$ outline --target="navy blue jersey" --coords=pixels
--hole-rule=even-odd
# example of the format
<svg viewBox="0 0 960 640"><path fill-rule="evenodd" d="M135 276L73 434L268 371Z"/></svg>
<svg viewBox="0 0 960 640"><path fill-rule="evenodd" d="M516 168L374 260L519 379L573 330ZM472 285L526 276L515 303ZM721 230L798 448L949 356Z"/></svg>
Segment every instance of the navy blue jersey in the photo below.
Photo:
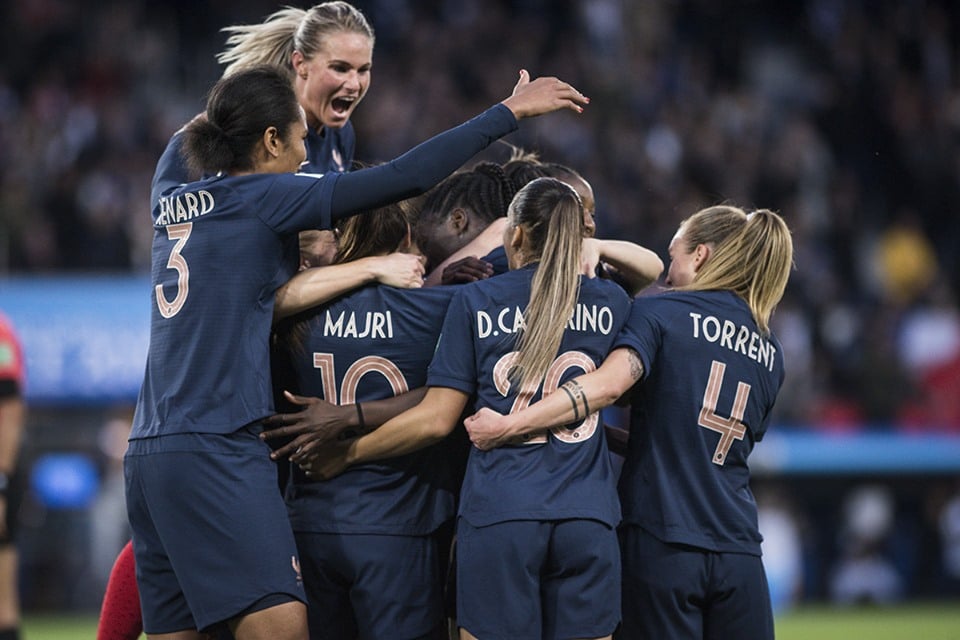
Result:
<svg viewBox="0 0 960 640"><path fill-rule="evenodd" d="M507 375L516 356L515 339L522 322L522 311L528 304L534 265L461 287L449 307L437 351L428 373L429 387L449 387L477 396L476 407L488 407L504 414L517 411L569 379L595 369L608 352L629 311L630 301L620 288L606 281L581 277L579 298L555 359L542 386L535 393L519 395L510 385ZM615 488L615 481L598 413L571 428L559 427L545 436L532 438L522 445L508 446L485 452L472 448L461 492L459 513L475 527L512 520L541 520L575 518L597 519L614 527L621 519Z"/></svg>
<svg viewBox="0 0 960 640"><path fill-rule="evenodd" d="M481 259L493 266L493 275L499 275L509 271L509 262L507 258L504 246L500 245L481 258Z"/></svg>
<svg viewBox="0 0 960 640"><path fill-rule="evenodd" d="M301 228L330 228L330 189L334 181L293 174L256 174L252 175L213 177L177 188L155 201L152 276L153 289L150 351L132 433L137 438L180 432L229 433L272 412L269 366L269 338L275 290L295 273L297 264L291 249Z"/></svg>
<svg viewBox="0 0 960 640"><path fill-rule="evenodd" d="M321 397L333 403L349 404L391 397L425 385L427 372L454 287L438 287L408 290L372 285L343 296L331 304L312 311L300 326L303 343L291 353L298 394ZM354 466L332 480L312 483L297 468L286 494L293 530L324 533L366 533L420 535L429 533L454 515L454 486L452 468L448 465L443 442L408 455Z"/></svg>
<svg viewBox="0 0 960 640"><path fill-rule="evenodd" d="M509 109L500 104L462 125L430 139L389 163L350 173L328 173L322 177L304 174L261 174L217 176L184 185L182 161L179 156L179 135L175 135L161 158L152 185L153 240L151 337L144 382L140 393L131 436L137 438L184 432L228 433L273 413L269 356L269 337L275 290L296 272L298 231L329 228L334 220L424 192L497 138L516 129L517 123Z"/></svg>
<svg viewBox="0 0 960 640"><path fill-rule="evenodd" d="M772 407L784 377L781 346L774 336L762 337L745 301L729 291L671 292L635 300L627 326L616 343L637 350L646 372L632 403L629 447L620 482L625 522L641 526L665 542L686 544L709 550L761 554L756 505L750 486L747 458L767 428Z"/></svg>
<svg viewBox="0 0 960 640"><path fill-rule="evenodd" d="M310 173L345 172L350 170L354 158L355 148L355 134L352 123L348 121L342 128L321 127L321 131L309 130L306 138L307 158L307 163L301 166L300 171Z"/></svg>

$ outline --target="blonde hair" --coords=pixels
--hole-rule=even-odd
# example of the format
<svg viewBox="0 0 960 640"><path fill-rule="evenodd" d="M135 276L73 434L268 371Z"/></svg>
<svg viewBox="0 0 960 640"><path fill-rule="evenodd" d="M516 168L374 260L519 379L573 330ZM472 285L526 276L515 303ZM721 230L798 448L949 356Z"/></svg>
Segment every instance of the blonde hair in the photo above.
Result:
<svg viewBox="0 0 960 640"><path fill-rule="evenodd" d="M227 47L217 55L217 62L227 65L223 75L227 76L246 68L263 64L269 64L279 68L293 78L292 55L294 51L300 51L306 59L311 59L323 48L324 39L333 33L350 32L366 35L374 43L374 31L362 12L347 2L338 0L319 4L305 10L288 6L268 16L263 23L252 25L236 25L225 27L221 31L232 34L227 38Z"/></svg>
<svg viewBox="0 0 960 640"><path fill-rule="evenodd" d="M759 328L765 334L769 334L769 319L784 293L793 264L793 247L791 233L782 217L766 208L748 214L736 206L718 205L703 209L681 223L682 236L688 252L700 244L712 245L712 254L697 272L692 283L677 289L686 290L730 290L746 301Z"/></svg>
<svg viewBox="0 0 960 640"><path fill-rule="evenodd" d="M534 255L524 256L526 263L539 260L539 264L533 277L529 302L524 312L524 325L517 342L518 357L509 377L519 384L520 393L538 386L559 349L563 334L572 314L579 294L581 253L583 237L583 207L577 192L564 182L553 178L538 178L525 185L513 199L507 212L511 227L522 226L527 236Z"/></svg>

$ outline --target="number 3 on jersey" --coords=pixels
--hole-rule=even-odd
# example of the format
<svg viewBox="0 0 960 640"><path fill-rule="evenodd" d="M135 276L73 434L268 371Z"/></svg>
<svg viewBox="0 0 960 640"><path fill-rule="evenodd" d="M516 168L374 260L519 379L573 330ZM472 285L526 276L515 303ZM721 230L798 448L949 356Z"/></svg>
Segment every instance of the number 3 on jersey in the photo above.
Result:
<svg viewBox="0 0 960 640"><path fill-rule="evenodd" d="M175 270L178 274L176 295L173 301L168 301L164 295L163 286L159 283L155 288L156 298L159 311L162 316L169 319L177 314L185 304L189 289L189 270L186 260L181 253L192 231L193 221L166 226L168 240L177 240L167 261L167 268Z"/></svg>
<svg viewBox="0 0 960 640"><path fill-rule="evenodd" d="M713 463L722 466L734 440L743 440L746 430L742 422L751 388L749 384L738 381L737 391L730 417L726 418L719 416L716 412L719 395L725 371L725 364L718 361L713 361L698 420L698 425L719 433L721 436L712 458Z"/></svg>

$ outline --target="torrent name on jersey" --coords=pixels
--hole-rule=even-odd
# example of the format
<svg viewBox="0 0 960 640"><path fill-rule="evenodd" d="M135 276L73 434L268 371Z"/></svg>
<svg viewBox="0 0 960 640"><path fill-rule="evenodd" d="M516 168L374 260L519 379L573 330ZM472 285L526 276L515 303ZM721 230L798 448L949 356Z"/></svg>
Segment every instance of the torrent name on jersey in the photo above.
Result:
<svg viewBox="0 0 960 640"><path fill-rule="evenodd" d="M692 321L692 331L694 339L702 339L741 354L761 364L769 370L773 371L777 349L773 344L755 331L744 325L738 325L728 319L720 319L712 315L704 316L700 313L690 312L689 316Z"/></svg>

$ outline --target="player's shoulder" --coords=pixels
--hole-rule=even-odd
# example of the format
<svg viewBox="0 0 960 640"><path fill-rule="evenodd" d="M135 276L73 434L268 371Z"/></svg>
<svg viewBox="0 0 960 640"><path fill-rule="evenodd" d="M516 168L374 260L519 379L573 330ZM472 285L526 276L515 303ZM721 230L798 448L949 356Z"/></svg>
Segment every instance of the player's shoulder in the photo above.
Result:
<svg viewBox="0 0 960 640"><path fill-rule="evenodd" d="M635 306L651 309L679 309L694 306L708 308L712 307L721 308L737 308L741 306L742 300L732 292L716 290L682 290L667 289L650 294L638 296L635 300Z"/></svg>
<svg viewBox="0 0 960 640"><path fill-rule="evenodd" d="M530 284L534 273L532 269L526 268L514 269L483 280L455 286L459 290L455 296L472 300L479 304L486 300L489 304L512 304L518 297L528 301L530 293Z"/></svg>
<svg viewBox="0 0 960 640"><path fill-rule="evenodd" d="M605 278L581 276L581 292L589 292L593 295L603 296L615 301L622 301L628 303L632 299L623 288L613 280Z"/></svg>
<svg viewBox="0 0 960 640"><path fill-rule="evenodd" d="M389 303L400 304L422 309L425 313L437 305L447 305L453 297L462 286L451 285L416 288L399 288L382 285L373 287L379 296Z"/></svg>

